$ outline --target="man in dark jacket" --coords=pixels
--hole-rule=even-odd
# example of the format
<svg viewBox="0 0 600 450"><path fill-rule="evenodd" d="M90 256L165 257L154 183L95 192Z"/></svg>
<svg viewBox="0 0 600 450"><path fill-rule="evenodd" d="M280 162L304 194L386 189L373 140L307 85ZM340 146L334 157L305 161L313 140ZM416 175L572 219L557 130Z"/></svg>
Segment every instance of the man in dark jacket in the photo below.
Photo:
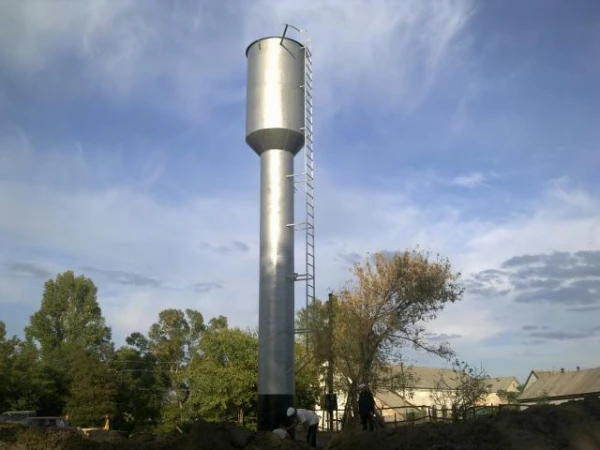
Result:
<svg viewBox="0 0 600 450"><path fill-rule="evenodd" d="M368 387L364 384L360 384L359 387L360 391L359 398L359 413L363 430L366 431L367 429L367 423L369 426L369 430L374 432L374 421L373 416L375 413L375 401L372 393Z"/></svg>

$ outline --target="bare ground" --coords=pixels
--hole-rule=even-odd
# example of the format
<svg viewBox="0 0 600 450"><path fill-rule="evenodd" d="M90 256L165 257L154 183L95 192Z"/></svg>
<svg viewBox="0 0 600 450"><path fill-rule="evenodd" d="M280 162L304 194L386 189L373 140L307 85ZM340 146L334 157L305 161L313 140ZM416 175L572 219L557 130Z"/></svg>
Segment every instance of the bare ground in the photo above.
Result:
<svg viewBox="0 0 600 450"><path fill-rule="evenodd" d="M572 402L560 405L547 405L535 406L521 412L505 411L493 417L481 418L455 424L428 424L385 429L372 433L354 430L335 436L326 448L333 450L374 450L415 450L419 449L438 450L475 450L555 450L600 450L600 398L578 402Z"/></svg>
<svg viewBox="0 0 600 450"><path fill-rule="evenodd" d="M319 435L322 447L331 450L414 450L418 449L439 450L501 449L506 450L551 450L558 449L581 450L600 450L600 398L578 402L572 402L557 406L548 405L532 407L522 412L504 412L492 417L477 419L455 424L427 424L384 429L373 432L363 432L355 428L335 435L329 440L326 434ZM88 438L71 431L52 429L29 429L12 425L0 425L0 450L209 450L225 450L240 449L253 450L288 449L292 450L308 448L304 442L282 441L272 433L254 433L232 425L198 422L188 434L141 434L128 438L117 432L97 432Z"/></svg>

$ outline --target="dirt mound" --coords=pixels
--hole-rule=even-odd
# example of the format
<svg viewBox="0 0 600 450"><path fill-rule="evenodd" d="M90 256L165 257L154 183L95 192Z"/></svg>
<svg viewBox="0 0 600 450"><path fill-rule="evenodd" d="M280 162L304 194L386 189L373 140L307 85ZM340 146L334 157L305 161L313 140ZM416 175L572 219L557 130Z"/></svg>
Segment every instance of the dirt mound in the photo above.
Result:
<svg viewBox="0 0 600 450"><path fill-rule="evenodd" d="M438 450L468 450L472 449L489 450L550 450L559 449L582 450L600 450L600 398L554 406L534 406L522 412L505 411L493 417L486 417L453 424L426 424L383 429L370 433L354 428L334 436L325 448L332 450L393 450L415 450L419 449ZM188 433L154 434L143 433L129 437L122 433L97 431L86 437L75 431L71 430L25 428L17 425L0 425L0 450L231 450L235 449L256 450L297 450L310 448L304 443L295 441L283 441L271 432L255 433L243 428L228 424L218 424L200 421L194 424Z"/></svg>
<svg viewBox="0 0 600 450"><path fill-rule="evenodd" d="M71 430L26 428L18 425L0 426L0 450L228 450L239 449L258 450L285 449L296 450L309 448L302 442L283 441L271 432L255 433L247 429L228 424L217 424L201 421L194 424L189 433L153 434L146 433L128 437L122 433L110 431L93 431L87 438L76 431Z"/></svg>
<svg viewBox="0 0 600 450"><path fill-rule="evenodd" d="M72 430L63 430L55 428L49 428L45 429L24 427L20 425L8 424L0 425L0 449L5 450L35 450L39 449L48 450L103 450L104 448L97 443L87 439L76 431Z"/></svg>
<svg viewBox="0 0 600 450"><path fill-rule="evenodd" d="M472 449L491 450L552 450L556 449L585 450L600 450L600 399L591 399L580 402L572 402L560 405L546 405L533 407L521 412L503 412L493 417L487 417L454 424L426 424L383 429L370 433L355 429L342 433L334 437L326 448L330 450L370 450L374 448L382 450L415 450L419 449L442 450L468 450Z"/></svg>

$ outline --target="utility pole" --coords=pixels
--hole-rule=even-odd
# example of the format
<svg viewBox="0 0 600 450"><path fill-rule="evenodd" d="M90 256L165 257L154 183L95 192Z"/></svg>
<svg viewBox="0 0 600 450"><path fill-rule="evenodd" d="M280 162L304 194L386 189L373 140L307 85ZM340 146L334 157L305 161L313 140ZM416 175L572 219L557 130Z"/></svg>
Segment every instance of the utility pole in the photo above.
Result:
<svg viewBox="0 0 600 450"><path fill-rule="evenodd" d="M333 339L334 295L330 291L329 295L328 306L328 332L329 330L328 339L328 360L327 381L328 399L327 403L328 407L329 431L333 431L334 423L334 410L337 409L337 400L334 393L333 370L334 357L333 344Z"/></svg>

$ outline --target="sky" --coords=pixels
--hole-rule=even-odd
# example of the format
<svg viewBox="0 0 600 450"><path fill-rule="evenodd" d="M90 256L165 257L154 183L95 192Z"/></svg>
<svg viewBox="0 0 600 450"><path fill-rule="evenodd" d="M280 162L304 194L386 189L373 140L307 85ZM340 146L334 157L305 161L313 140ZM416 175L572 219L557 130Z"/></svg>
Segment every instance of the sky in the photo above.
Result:
<svg viewBox="0 0 600 450"><path fill-rule="evenodd" d="M97 298L118 345L133 331L146 332L163 308L195 308L208 319L223 314L237 327L258 326L259 157L245 144L246 46L256 38L280 34L286 22L307 30L312 42L315 75L316 285L318 298L343 286L353 262L377 251L399 251L416 246L449 258L466 288L464 299L447 307L428 327L432 342L448 339L460 358L495 376L515 375L524 382L529 370L600 366L600 321L600 126L600 4L595 0L494 0L323 0L319 1L85 0L0 0L0 316L10 333L21 335L30 315L39 308L44 281L67 269L92 278L99 290ZM444 362L419 353L406 353L413 364L444 366ZM297 236L297 266L302 265L302 235ZM295 305L305 305L300 286Z"/></svg>

